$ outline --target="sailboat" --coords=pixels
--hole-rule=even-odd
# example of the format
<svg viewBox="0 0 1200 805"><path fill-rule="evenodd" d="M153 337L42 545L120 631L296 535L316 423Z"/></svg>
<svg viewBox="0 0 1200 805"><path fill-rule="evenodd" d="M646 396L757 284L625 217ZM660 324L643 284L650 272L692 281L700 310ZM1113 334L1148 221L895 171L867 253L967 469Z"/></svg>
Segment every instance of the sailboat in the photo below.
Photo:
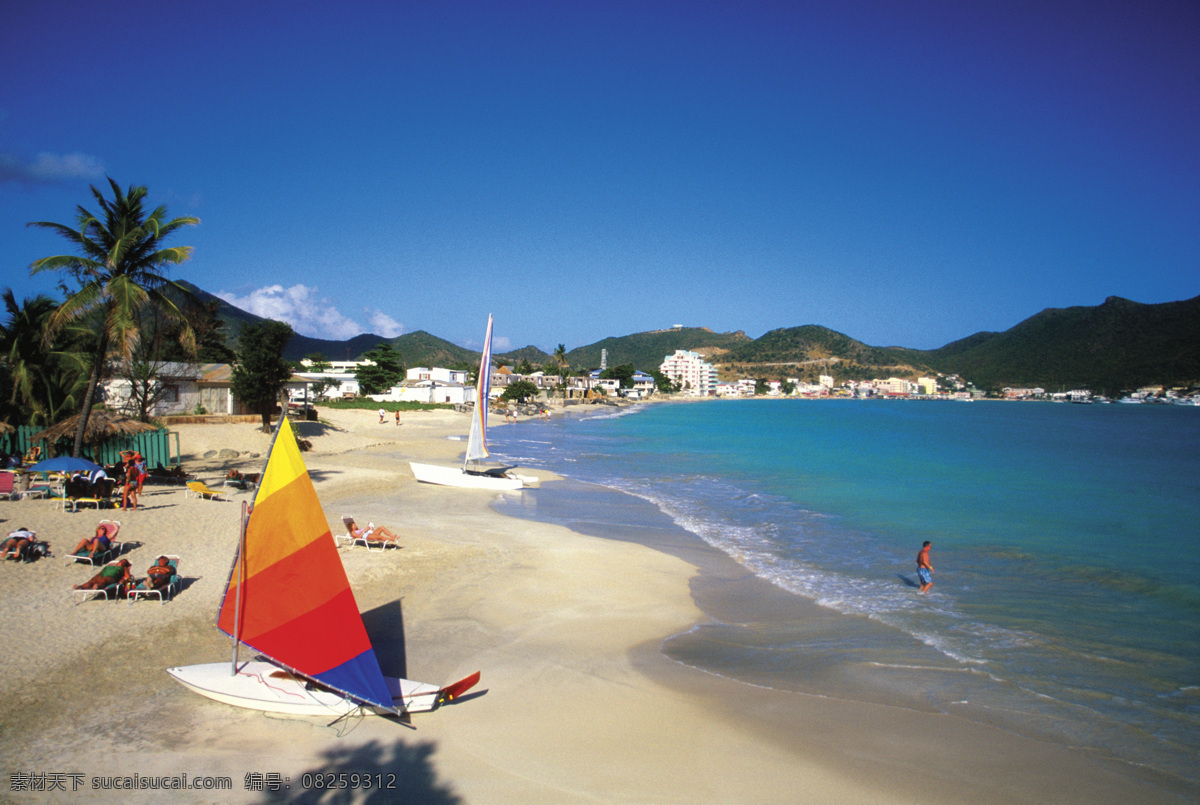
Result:
<svg viewBox="0 0 1200 805"><path fill-rule="evenodd" d="M479 681L479 672L446 687L383 676L325 517L287 419L283 416L276 430L254 504L243 509L240 543L217 617L217 627L233 639L233 661L168 668L168 673L186 687L213 700L253 709L294 715L343 716L360 709L381 715L432 710L464 693ZM243 645L260 653L257 659L240 660L237 653Z"/></svg>
<svg viewBox="0 0 1200 805"><path fill-rule="evenodd" d="M478 377L473 411L466 453L462 467L446 466L409 462L414 475L419 482L457 487L478 488L497 490L514 490L539 484L537 477L514 474L509 468L480 468L479 462L489 457L486 438L489 395L490 394L491 350L493 319L489 314Z"/></svg>

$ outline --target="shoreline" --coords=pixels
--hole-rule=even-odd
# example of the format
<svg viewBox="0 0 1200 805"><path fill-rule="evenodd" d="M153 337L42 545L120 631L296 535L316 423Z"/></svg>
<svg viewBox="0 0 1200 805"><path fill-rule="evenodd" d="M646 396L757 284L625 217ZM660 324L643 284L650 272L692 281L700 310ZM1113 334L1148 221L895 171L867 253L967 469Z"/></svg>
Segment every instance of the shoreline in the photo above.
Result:
<svg viewBox="0 0 1200 805"><path fill-rule="evenodd" d="M337 412L313 424L314 452L303 454L334 534L344 513L385 524L400 534L403 549L380 554L346 547L339 551L385 672L442 684L482 669L481 686L452 705L410 718L413 729L378 717L328 726L313 720L279 719L205 700L175 684L163 671L168 666L228 658L229 642L212 624L230 565L240 505L184 499L180 488L155 487L144 511L124 513L121 537L140 544L127 555L140 575L158 552L180 547L185 588L171 603L69 603L66 590L89 574L63 564L62 555L100 516L57 512L33 500L4 505L5 530L28 524L53 543L57 558L0 569L5 634L15 635L0 680L0 724L9 753L8 771L100 775L215 775L233 780L222 801L265 802L316 796L301 786L305 773L396 774L408 801L703 802L1054 800L1072 801L1173 800L1169 786L1153 776L1119 773L1104 760L941 715L760 688L700 671L667 657L663 642L712 619L697 603L696 587L708 607L725 594L733 604L749 597L736 576L705 576L697 558L505 514L494 494L416 484L407 468L408 459L452 461L461 455L464 416L440 411L406 415L400 428L375 423L372 412ZM226 466L257 472L268 437L248 426L187 433L184 465L213 486ZM90 790L52 794L5 790L4 802L77 802L98 796ZM242 455L233 461L201 460L207 441L236 443ZM290 790L246 789L247 773L290 777ZM122 794L130 802L157 801L155 791ZM545 478L541 496L570 485ZM185 792L183 801L209 801L205 792Z"/></svg>
<svg viewBox="0 0 1200 805"><path fill-rule="evenodd" d="M802 686L796 688L793 677L777 678L765 671L756 679L714 669L709 651L720 646L719 629L733 628L769 632L778 624L804 623L808 638L817 643L838 639L848 631L875 635L880 640L908 639L866 617L838 613L773 585L676 523L653 503L620 490L567 479L537 493L549 497L570 489L567 505L494 506L501 513L557 524L596 538L644 545L686 561L695 570L689 581L690 596L703 617L689 628L637 649L638 666L662 686L687 695L705 696L736 725L807 759L820 758L824 771L838 770L885 792L888 800L956 802L969 790L971 801L1021 801L1040 800L1102 802L1137 796L1140 801L1174 801L1175 796L1195 797L1195 786L1172 775L1052 739L1037 737L1028 725L1017 731L1004 713L990 715L974 706L956 713L934 707L920 692L888 678L883 668L868 672L852 661L817 661L804 666ZM919 785L892 777L896 765L924 770ZM849 756L878 752L873 765L845 767ZM666 658L674 667L650 661L651 652ZM698 632L717 628L716 638L699 637ZM803 737L814 731L822 737L815 741ZM587 496L597 497L588 508Z"/></svg>

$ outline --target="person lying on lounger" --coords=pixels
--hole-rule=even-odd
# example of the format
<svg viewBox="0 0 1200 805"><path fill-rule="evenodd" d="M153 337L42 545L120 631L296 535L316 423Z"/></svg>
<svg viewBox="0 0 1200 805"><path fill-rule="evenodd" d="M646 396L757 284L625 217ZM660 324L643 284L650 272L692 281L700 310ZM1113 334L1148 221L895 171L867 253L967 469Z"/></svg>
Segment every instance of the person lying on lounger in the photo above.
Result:
<svg viewBox="0 0 1200 805"><path fill-rule="evenodd" d="M94 557L98 554L108 550L111 545L111 541L108 530L103 524L97 526L95 534L91 537L82 539L71 553L75 555L78 555L85 551Z"/></svg>
<svg viewBox="0 0 1200 805"><path fill-rule="evenodd" d="M151 590L159 590L165 588L176 571L170 564L170 560L165 556L159 556L155 564L147 569L148 577L137 585L136 589Z"/></svg>
<svg viewBox="0 0 1200 805"><path fill-rule="evenodd" d="M10 532L3 545L3 554L14 552L13 556L7 556L8 559L19 561L26 559L29 547L36 542L36 534L23 527L13 532Z"/></svg>
<svg viewBox="0 0 1200 805"><path fill-rule="evenodd" d="M365 539L369 542L376 543L393 542L399 539L398 535L392 532L384 526L378 526L371 524L365 529L358 527L354 520L350 519L347 523L348 531L351 536L356 539Z"/></svg>
<svg viewBox="0 0 1200 805"><path fill-rule="evenodd" d="M100 590L115 584L119 585L128 584L134 580L130 571L130 562L126 559L122 559L115 563L105 565L98 574L82 584L76 585L73 589L82 590Z"/></svg>

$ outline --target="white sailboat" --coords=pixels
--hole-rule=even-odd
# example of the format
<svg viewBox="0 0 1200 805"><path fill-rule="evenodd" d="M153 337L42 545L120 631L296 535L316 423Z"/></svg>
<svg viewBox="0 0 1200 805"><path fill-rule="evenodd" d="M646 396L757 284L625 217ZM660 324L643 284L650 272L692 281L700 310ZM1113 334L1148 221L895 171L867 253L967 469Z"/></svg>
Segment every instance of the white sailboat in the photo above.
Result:
<svg viewBox="0 0 1200 805"><path fill-rule="evenodd" d="M221 702L257 710L294 715L341 716L360 710L378 715L428 711L464 693L479 681L479 672L446 687L384 676L365 628L329 528L286 417L276 431L253 507L243 507L241 541L217 618L217 627L234 638L233 661L169 668L167 673L193 692ZM261 657L248 661L238 661L238 646L253 648Z"/></svg>
<svg viewBox="0 0 1200 805"><path fill-rule="evenodd" d="M464 464L459 467L410 462L410 466L416 479L421 482L457 487L497 490L514 490L538 485L537 477L515 474L508 468L481 468L479 463L489 457L486 437L490 381L491 347L493 319L489 316L476 387L475 401Z"/></svg>

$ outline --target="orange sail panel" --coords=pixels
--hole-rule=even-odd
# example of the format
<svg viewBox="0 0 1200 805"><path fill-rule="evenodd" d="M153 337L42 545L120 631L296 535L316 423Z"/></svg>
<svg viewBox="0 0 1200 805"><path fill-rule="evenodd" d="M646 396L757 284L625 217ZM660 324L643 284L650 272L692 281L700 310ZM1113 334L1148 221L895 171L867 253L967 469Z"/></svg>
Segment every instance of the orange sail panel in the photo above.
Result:
<svg viewBox="0 0 1200 805"><path fill-rule="evenodd" d="M369 639L324 514L295 441L291 427L285 417L278 429L247 526L244 549L236 560L218 617L218 628L276 662L361 701L392 709L393 703ZM241 611L240 635L235 635L235 612L239 598Z"/></svg>

